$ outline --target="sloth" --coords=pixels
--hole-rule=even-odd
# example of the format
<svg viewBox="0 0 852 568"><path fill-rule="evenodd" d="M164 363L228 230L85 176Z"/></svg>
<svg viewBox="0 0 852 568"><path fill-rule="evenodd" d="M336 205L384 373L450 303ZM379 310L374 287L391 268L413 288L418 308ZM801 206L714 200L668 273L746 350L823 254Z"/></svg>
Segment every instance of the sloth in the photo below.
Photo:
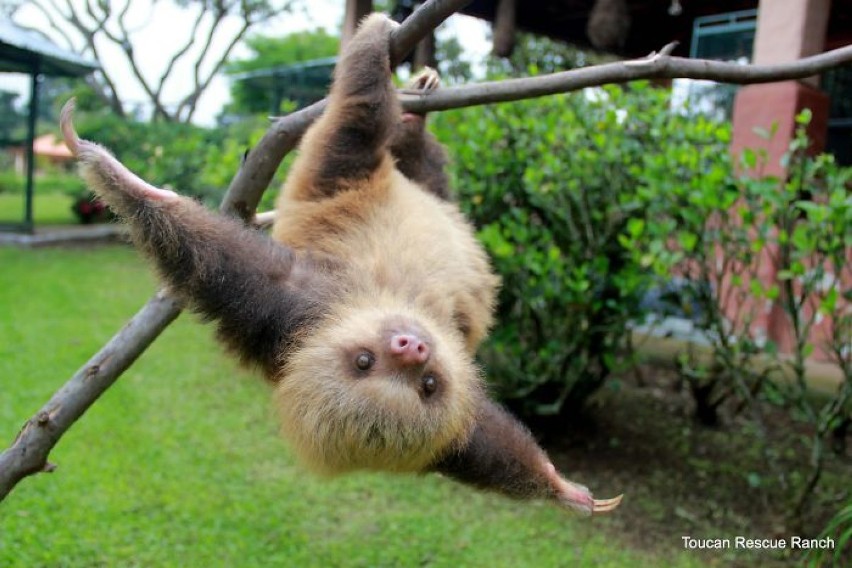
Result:
<svg viewBox="0 0 852 568"><path fill-rule="evenodd" d="M527 428L488 398L473 355L491 326L498 281L470 225L449 198L443 147L424 129L425 116L403 113L390 74L389 37L396 24L378 13L367 18L347 45L335 70L326 111L306 133L277 204L277 217L271 236L209 211L190 199L143 182L98 144L80 139L72 124L73 100L62 110L61 129L88 185L129 225L133 243L151 260L168 289L208 320L215 321L220 342L246 364L259 368L272 385L284 435L303 464L322 475L361 470L426 473L436 472L476 487L523 499L544 498L586 514L611 511L622 499L595 500L586 488L562 478ZM437 85L437 75L429 69L414 79L414 87L426 93Z"/></svg>

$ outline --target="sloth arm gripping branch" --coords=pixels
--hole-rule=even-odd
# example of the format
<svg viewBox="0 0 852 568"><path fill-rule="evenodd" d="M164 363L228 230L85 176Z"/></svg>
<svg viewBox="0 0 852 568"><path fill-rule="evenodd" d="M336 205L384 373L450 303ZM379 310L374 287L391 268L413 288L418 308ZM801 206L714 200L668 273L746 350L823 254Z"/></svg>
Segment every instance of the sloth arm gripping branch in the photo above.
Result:
<svg viewBox="0 0 852 568"><path fill-rule="evenodd" d="M196 202L173 192L149 185L128 170L105 149L94 143L79 138L72 124L73 99L61 111L61 128L66 144L79 161L81 172L91 188L119 215L127 220L134 242L146 255L154 260L160 274L173 292L206 318L217 322L220 338L246 362L258 365L269 374L277 364L276 355L318 316L324 293L329 289L329 281L313 260L269 239L235 220L212 213Z"/></svg>

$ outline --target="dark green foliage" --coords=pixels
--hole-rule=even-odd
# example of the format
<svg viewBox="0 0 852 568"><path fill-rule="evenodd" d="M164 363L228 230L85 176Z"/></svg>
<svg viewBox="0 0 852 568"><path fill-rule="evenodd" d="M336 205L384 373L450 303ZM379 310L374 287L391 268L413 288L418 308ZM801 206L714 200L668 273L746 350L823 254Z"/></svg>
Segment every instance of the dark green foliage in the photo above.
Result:
<svg viewBox="0 0 852 568"><path fill-rule="evenodd" d="M507 74L515 76L535 75L558 72L613 60L611 56L581 50L572 45L527 33L523 32L517 34L515 48L509 58L490 57L487 62L490 75L498 75Z"/></svg>
<svg viewBox="0 0 852 568"><path fill-rule="evenodd" d="M612 86L587 95L556 96L529 101L447 113L436 119L438 137L450 145L457 190L504 282L499 306L499 322L483 353L499 396L518 402L524 410L545 414L576 409L603 384L629 347L628 322L640 317L639 301L644 291L654 283L652 271L635 258L619 236L639 233L646 222L636 194L641 185L642 163L647 154L659 152L670 137L685 137L687 118L668 112L668 94L639 83L626 90ZM712 138L712 133L689 132L723 149L724 143Z"/></svg>

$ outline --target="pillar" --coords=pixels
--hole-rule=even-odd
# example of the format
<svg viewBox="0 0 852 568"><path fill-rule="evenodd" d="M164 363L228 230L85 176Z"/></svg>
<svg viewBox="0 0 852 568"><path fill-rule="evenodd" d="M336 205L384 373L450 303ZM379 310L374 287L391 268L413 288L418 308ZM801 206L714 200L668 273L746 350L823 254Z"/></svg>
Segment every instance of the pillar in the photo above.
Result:
<svg viewBox="0 0 852 568"><path fill-rule="evenodd" d="M827 132L829 97L818 89L818 77L812 77L801 81L789 81L745 86L738 92L734 105L732 150L736 156L745 148L767 148L769 160L763 174L785 176L780 160L795 135L795 117L803 108L810 108L814 116L807 131L812 141L811 151L817 153L823 150ZM775 64L793 61L823 52L831 0L760 0L753 56L753 64ZM770 131L774 122L778 125L773 138L769 143L754 132L755 126Z"/></svg>

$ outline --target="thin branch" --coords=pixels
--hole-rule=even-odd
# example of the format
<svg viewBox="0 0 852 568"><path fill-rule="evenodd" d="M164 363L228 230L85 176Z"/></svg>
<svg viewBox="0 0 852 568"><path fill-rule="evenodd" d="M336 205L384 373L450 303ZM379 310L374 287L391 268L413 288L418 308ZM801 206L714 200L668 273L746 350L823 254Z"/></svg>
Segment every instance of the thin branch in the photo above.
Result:
<svg viewBox="0 0 852 568"><path fill-rule="evenodd" d="M51 29L61 37L68 49L75 49L75 45L68 34L65 31L63 27L58 26L51 13L38 1L33 1L31 5L42 14L42 15L47 21ZM62 13L51 1L51 4L57 12Z"/></svg>
<svg viewBox="0 0 852 568"><path fill-rule="evenodd" d="M197 33L206 13L202 6L195 20L187 42L171 58L161 76L156 92L157 98L161 97L164 86L174 67L178 60L182 58L196 42Z"/></svg>
<svg viewBox="0 0 852 568"><path fill-rule="evenodd" d="M211 45L221 22L227 14L227 6L217 2L210 28L206 37L204 45L201 50L201 55L197 60L194 66L193 73L194 84L197 91L201 82L200 77L200 71L204 60L204 56L208 53ZM244 22L242 34L248 26L246 22Z"/></svg>
<svg viewBox="0 0 852 568"><path fill-rule="evenodd" d="M741 65L734 63L684 58L658 54L643 59L606 64L535 77L503 80L499 82L487 82L438 90L426 95L416 97L408 96L403 99L403 105L407 111L420 113L532 98L574 91L584 88L643 79L668 79L681 78L696 79L744 85L806 78L820 73L828 69L852 62L852 44L845 47L785 64L763 65Z"/></svg>
<svg viewBox="0 0 852 568"><path fill-rule="evenodd" d="M103 31L105 36L120 48L125 55L131 71L155 107L155 116L161 116L170 121L173 117L168 113L164 106L160 97L160 93L155 91L153 87L144 76L135 55L135 50L133 44L130 40L130 33L126 26L125 19L130 3L128 2L118 17L117 22L119 30L119 34L114 34L104 27Z"/></svg>
<svg viewBox="0 0 852 568"><path fill-rule="evenodd" d="M66 0L67 14L63 14L58 5L52 0L48 0L53 8L65 18L78 32L83 38L85 45L81 53L85 53L87 47L96 61L102 61L101 57L95 41L95 36L98 31L105 30L106 20L109 14L100 19L95 16L95 27L91 28L86 25L70 1ZM125 113L116 88L112 79L105 69L101 68L98 73L103 77L106 88L91 76L87 76L86 81L93 89L99 98L105 102L117 116L124 117Z"/></svg>
<svg viewBox="0 0 852 568"><path fill-rule="evenodd" d="M658 53L642 59L601 65L534 77L482 83L437 90L425 95L400 94L402 105L406 111L420 113L533 98L607 84L654 78L683 78L713 80L738 84L751 84L809 77L833 67L852 62L852 45L790 63L771 65L742 65L731 63L666 56L670 49L668 45ZM248 157L228 189L228 195L233 195L232 202L242 218L249 219L284 156L295 147L304 131L323 111L326 101L322 101L276 120ZM403 41L416 43L416 38L411 39L408 26L399 28L393 38L395 45L404 53ZM433 25L443 14L423 10L430 4L425 4L405 22L412 22L418 16L435 18L429 22ZM428 31L428 25L417 23ZM445 3L435 2L443 8Z"/></svg>
<svg viewBox="0 0 852 568"><path fill-rule="evenodd" d="M200 96L207 88L214 77L224 65L233 50L236 46L243 38L253 24L248 15L239 31L234 36L227 47L222 53L207 75L205 79L199 80L200 75L201 57L197 63L195 73L195 87L191 93L181 102L176 112L176 116L180 116L185 108L187 112L183 119L187 122L191 121L197 106L197 102ZM215 27L211 32L209 40L211 40L215 31ZM205 52L208 50L205 45Z"/></svg>

